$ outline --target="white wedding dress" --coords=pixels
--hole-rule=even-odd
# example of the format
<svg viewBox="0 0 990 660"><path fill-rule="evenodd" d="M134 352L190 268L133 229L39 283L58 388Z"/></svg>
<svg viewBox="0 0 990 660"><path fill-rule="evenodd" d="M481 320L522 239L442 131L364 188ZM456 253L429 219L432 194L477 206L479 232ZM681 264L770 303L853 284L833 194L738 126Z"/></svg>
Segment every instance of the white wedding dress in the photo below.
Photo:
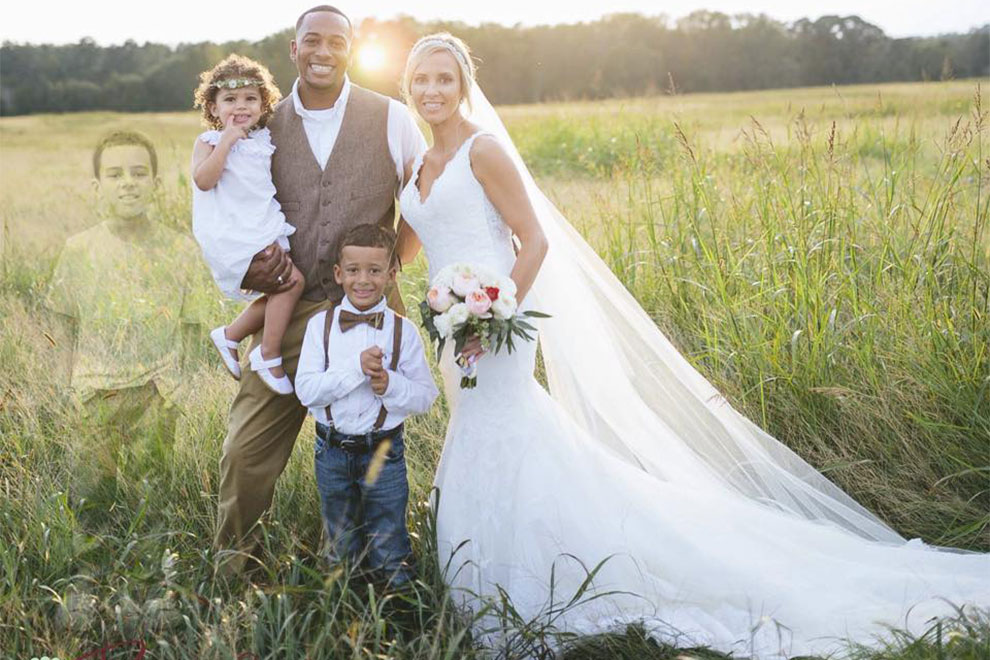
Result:
<svg viewBox="0 0 990 660"><path fill-rule="evenodd" d="M542 616L568 602L594 566L606 559L590 591L604 595L569 609L553 621L558 629L584 634L620 629L622 624L641 621L652 636L679 646L707 645L722 651L762 658L827 653L843 649L847 639L868 644L892 626L921 632L930 616L954 614L951 604L990 605L990 556L947 551L904 540L782 446L739 415L670 347L650 348L638 341L658 343L656 325L633 330L602 321L599 308L582 308L585 299L597 299L596 305L636 305L627 292L616 292L593 254L567 225L548 221L546 205L504 133L496 135L517 159L551 246L536 286L523 305L553 314L540 328L552 396L533 378L536 342L519 342L514 353L486 354L478 363L476 389L462 390L449 341L440 361L451 418L436 477L438 557L461 601L474 608L503 589L524 619ZM476 134L462 145L422 201L416 174L400 194L402 214L424 245L431 277L454 261L479 264L507 276L515 261L510 232L472 172L469 154ZM629 326L645 315L637 306L616 310ZM766 446L743 448L743 438L758 437ZM486 635L494 645L512 635ZM567 271L580 260L592 260L582 269ZM622 347L647 361L638 365Z"/></svg>

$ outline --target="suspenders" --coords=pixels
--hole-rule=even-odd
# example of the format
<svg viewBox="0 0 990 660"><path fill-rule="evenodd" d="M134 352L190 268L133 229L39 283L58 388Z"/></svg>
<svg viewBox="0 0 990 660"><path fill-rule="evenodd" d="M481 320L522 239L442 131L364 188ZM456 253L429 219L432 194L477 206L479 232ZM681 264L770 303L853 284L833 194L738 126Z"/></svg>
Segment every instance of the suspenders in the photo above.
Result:
<svg viewBox="0 0 990 660"><path fill-rule="evenodd" d="M394 316L393 323L393 335L392 356L390 362L389 369L395 371L398 361L401 344L403 317L393 312ZM327 310L325 320L323 337L324 357L324 371L329 367L329 342L334 316L335 307L332 306ZM388 412L383 404L373 427L374 432L380 430L384 423ZM331 406L327 405L326 412L328 423L332 426Z"/></svg>

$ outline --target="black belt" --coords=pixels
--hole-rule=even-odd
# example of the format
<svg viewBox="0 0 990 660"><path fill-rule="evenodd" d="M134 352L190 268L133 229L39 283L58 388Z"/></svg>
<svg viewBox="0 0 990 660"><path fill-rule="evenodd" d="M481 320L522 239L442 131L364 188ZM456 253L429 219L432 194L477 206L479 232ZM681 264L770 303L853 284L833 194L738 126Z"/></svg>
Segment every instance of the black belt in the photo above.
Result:
<svg viewBox="0 0 990 660"><path fill-rule="evenodd" d="M316 434L327 443L329 447L339 448L346 452L356 454L365 454L373 451L382 442L392 438L403 431L404 424L400 424L392 429L381 431L371 431L367 433L354 435L341 433L334 428L316 421Z"/></svg>

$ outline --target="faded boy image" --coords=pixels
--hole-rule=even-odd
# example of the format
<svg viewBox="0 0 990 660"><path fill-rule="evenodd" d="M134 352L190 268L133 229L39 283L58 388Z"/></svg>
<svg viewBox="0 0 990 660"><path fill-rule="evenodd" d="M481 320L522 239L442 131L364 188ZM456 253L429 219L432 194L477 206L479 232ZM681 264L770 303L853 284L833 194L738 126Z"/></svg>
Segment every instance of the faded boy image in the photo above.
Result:
<svg viewBox="0 0 990 660"><path fill-rule="evenodd" d="M173 440L177 411L168 398L178 388L183 358L201 339L210 288L199 267L198 252L192 239L151 219L149 212L157 183L158 160L154 146L145 135L124 131L109 133L97 145L93 155L93 186L97 195L101 222L69 238L56 266L47 303L62 322L63 345L72 347L67 359L66 382L81 410L81 419L92 432L81 432L72 443L74 452L73 481L69 490L75 501L89 500L95 508L112 501L120 447L125 444L137 450L134 455L159 456Z"/></svg>

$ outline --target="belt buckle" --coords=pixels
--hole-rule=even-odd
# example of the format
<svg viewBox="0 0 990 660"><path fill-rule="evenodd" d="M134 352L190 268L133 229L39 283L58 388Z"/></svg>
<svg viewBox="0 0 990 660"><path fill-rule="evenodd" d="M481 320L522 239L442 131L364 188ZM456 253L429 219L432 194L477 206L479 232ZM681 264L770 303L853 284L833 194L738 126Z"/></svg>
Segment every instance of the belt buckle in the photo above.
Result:
<svg viewBox="0 0 990 660"><path fill-rule="evenodd" d="M352 439L352 437L345 437L339 441L340 448L346 452L353 453L363 448L363 443L357 440Z"/></svg>

